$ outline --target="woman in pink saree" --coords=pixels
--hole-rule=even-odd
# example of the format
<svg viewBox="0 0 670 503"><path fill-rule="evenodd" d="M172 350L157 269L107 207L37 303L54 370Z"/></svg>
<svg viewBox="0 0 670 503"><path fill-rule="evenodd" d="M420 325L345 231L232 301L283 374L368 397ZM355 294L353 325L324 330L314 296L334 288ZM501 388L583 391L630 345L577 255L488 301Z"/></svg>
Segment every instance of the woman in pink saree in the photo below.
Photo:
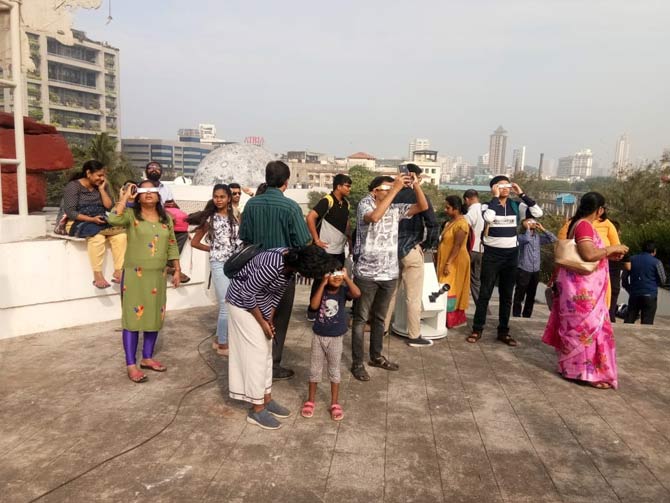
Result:
<svg viewBox="0 0 670 503"><path fill-rule="evenodd" d="M554 284L554 298L551 313L542 340L556 349L558 360L558 372L566 379L581 381L600 389L618 388L615 340L606 303L606 295L609 276L608 260L620 260L629 249L624 245L604 246L592 223L606 213L605 198L597 192L589 192L582 197L579 207L568 228L568 237L574 237L580 257L586 262L599 262L596 270L589 274L581 274L560 266Z"/></svg>

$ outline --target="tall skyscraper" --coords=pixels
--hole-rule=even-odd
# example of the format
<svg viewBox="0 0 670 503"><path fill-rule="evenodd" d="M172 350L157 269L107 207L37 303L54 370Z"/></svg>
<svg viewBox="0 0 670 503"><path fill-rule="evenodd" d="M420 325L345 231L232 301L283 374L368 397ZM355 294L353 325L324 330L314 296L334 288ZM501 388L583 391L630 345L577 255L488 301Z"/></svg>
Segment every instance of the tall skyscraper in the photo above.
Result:
<svg viewBox="0 0 670 503"><path fill-rule="evenodd" d="M490 136L489 159L489 168L493 174L504 172L505 167L505 159L507 135L507 131L500 125Z"/></svg>
<svg viewBox="0 0 670 503"><path fill-rule="evenodd" d="M612 173L616 178L621 179L625 175L625 171L630 165L629 155L630 153L630 144L626 134L622 134L619 138L616 145L614 163L613 161Z"/></svg>
<svg viewBox="0 0 670 503"><path fill-rule="evenodd" d="M513 158L512 165L514 169L514 173L520 172L524 170L525 162L526 149L525 145L520 147L512 151Z"/></svg>
<svg viewBox="0 0 670 503"><path fill-rule="evenodd" d="M421 150L430 150L430 143L429 139L423 138L416 138L409 142L408 160L412 161L414 151Z"/></svg>

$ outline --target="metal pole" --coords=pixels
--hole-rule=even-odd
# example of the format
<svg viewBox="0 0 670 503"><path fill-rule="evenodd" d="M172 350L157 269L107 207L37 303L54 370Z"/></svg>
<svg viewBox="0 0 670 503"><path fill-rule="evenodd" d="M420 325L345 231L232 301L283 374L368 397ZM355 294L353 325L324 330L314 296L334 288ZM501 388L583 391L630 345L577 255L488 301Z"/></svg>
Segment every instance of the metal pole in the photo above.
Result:
<svg viewBox="0 0 670 503"><path fill-rule="evenodd" d="M17 176L18 202L19 215L28 216L27 187L27 177L25 157L24 126L23 122L24 110L23 98L24 94L24 84L22 76L20 24L20 4L17 0L13 0L10 15L11 56L12 64L12 78L15 84L13 97L14 107L14 127L16 159L18 161L16 171Z"/></svg>

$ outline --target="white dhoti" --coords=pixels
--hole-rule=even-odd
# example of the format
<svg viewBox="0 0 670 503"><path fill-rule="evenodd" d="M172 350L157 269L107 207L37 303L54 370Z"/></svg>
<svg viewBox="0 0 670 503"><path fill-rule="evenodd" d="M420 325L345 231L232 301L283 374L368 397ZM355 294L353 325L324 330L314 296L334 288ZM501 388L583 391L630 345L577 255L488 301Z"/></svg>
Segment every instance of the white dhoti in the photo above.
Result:
<svg viewBox="0 0 670 503"><path fill-rule="evenodd" d="M231 398L245 401L259 405L264 404L264 395L271 393L272 381L272 339L267 339L261 327L251 313L244 309L228 304L229 313L228 324L229 364L229 394Z"/></svg>

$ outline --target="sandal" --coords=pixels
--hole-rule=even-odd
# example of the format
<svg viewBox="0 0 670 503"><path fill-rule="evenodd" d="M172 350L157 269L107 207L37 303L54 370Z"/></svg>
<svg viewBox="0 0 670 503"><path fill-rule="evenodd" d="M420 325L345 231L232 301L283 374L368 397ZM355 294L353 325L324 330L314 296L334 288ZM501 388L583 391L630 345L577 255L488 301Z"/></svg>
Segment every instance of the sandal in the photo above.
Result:
<svg viewBox="0 0 670 503"><path fill-rule="evenodd" d="M612 385L610 383L601 381L602 382L593 382L589 383L591 386L597 389L612 389Z"/></svg>
<svg viewBox="0 0 670 503"><path fill-rule="evenodd" d="M368 373L363 365L358 365L360 366L356 366L352 367L351 371L353 375L357 380L362 381L369 381L370 377Z"/></svg>
<svg viewBox="0 0 670 503"><path fill-rule="evenodd" d="M310 418L313 417L313 412L315 407L315 403L311 401L306 401L303 405L301 412L301 415L306 418Z"/></svg>
<svg viewBox="0 0 670 503"><path fill-rule="evenodd" d="M497 340L506 344L509 346L514 347L518 345L517 341L514 339L508 334L499 334L497 338Z"/></svg>
<svg viewBox="0 0 670 503"><path fill-rule="evenodd" d="M137 370L133 370L128 372L128 376L130 380L136 383L142 383L148 380L147 376L144 373Z"/></svg>
<svg viewBox="0 0 670 503"><path fill-rule="evenodd" d="M221 347L225 345L221 344L221 345L217 342L215 340L212 344L212 348L218 355L223 356L229 356L229 348Z"/></svg>
<svg viewBox="0 0 670 503"><path fill-rule="evenodd" d="M466 340L469 343L476 343L480 338L481 340L482 334L479 332L474 332L473 330L472 334L467 337Z"/></svg>
<svg viewBox="0 0 670 503"><path fill-rule="evenodd" d="M390 361L383 356L370 360L369 365L375 367L390 371L395 371L399 370L399 365Z"/></svg>
<svg viewBox="0 0 670 503"><path fill-rule="evenodd" d="M341 421L344 417L344 415L341 406L338 404L332 404L330 407L330 411L331 419L334 421Z"/></svg>
<svg viewBox="0 0 670 503"><path fill-rule="evenodd" d="M99 289L105 289L111 287L111 285L104 280L100 280L100 281L93 280L92 282L93 286L94 286Z"/></svg>
<svg viewBox="0 0 670 503"><path fill-rule="evenodd" d="M140 363L140 368L144 369L148 369L157 372L164 372L168 369L167 368L157 361L152 359L150 364L148 364Z"/></svg>

